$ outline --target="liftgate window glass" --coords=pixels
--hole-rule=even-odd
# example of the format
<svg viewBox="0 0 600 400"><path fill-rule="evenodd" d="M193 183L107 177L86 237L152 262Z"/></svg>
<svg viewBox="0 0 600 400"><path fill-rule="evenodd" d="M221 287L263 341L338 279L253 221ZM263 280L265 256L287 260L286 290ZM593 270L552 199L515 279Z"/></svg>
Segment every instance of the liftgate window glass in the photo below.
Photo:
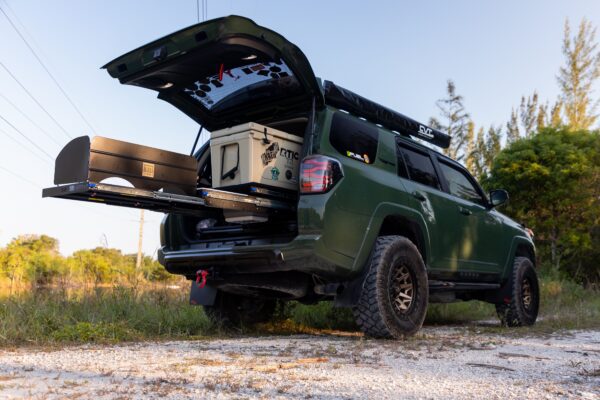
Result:
<svg viewBox="0 0 600 400"><path fill-rule="evenodd" d="M298 81L289 68L283 61L279 63L273 61L269 62L252 63L228 69L224 64L220 65L216 74L197 80L182 91L208 110L219 111L235 107L240 104L263 99L301 94L302 89Z"/></svg>

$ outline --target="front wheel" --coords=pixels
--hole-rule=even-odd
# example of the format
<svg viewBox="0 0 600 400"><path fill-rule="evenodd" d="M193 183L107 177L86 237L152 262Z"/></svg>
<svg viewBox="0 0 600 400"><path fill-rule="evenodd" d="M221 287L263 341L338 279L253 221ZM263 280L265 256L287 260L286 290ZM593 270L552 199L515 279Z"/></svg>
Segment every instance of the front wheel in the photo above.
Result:
<svg viewBox="0 0 600 400"><path fill-rule="evenodd" d="M204 311L211 321L215 323L226 327L237 326L241 324L248 325L269 321L272 317L276 308L276 300L248 297L221 291L218 291L214 305L210 306L204 306Z"/></svg>
<svg viewBox="0 0 600 400"><path fill-rule="evenodd" d="M514 260L512 279L512 290L510 299L506 299L505 303L496 304L497 313L501 321L502 325L511 327L526 326L533 325L537 319L539 308L539 302L540 298L538 278L534 267L532 263L528 258L522 257L518 257Z"/></svg>
<svg viewBox="0 0 600 400"><path fill-rule="evenodd" d="M377 240L368 266L368 270L359 300L353 311L358 326L369 336L387 338L400 338L414 334L420 329L425 318L428 304L428 283L425 265L417 247L407 238L400 236L381 236Z"/></svg>

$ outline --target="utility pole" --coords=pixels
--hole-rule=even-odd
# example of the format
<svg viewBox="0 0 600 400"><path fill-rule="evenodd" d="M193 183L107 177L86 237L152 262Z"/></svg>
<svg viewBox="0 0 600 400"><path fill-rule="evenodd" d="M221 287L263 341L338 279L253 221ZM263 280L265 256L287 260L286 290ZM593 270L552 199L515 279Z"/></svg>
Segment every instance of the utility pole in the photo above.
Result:
<svg viewBox="0 0 600 400"><path fill-rule="evenodd" d="M136 263L136 271L140 272L142 261L142 251L143 237L144 215L144 211L143 208L140 212L139 236L138 243L138 249Z"/></svg>

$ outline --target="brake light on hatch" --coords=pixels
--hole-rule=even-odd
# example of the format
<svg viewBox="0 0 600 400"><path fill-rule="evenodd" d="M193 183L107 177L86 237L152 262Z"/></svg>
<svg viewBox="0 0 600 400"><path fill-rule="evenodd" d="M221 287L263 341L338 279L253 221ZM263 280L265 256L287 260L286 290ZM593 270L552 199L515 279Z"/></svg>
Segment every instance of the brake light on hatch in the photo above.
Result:
<svg viewBox="0 0 600 400"><path fill-rule="evenodd" d="M304 157L300 167L300 192L304 194L319 193L324 193L330 190L343 176L341 165L336 159L330 157L318 155Z"/></svg>

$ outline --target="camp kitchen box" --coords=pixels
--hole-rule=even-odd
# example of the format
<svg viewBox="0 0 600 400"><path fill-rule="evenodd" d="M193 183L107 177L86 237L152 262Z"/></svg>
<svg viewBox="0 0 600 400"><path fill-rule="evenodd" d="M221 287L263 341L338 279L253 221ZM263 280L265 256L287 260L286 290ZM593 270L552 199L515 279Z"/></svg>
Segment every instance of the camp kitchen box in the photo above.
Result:
<svg viewBox="0 0 600 400"><path fill-rule="evenodd" d="M300 157L303 139L299 137L252 122L212 132L210 142L212 177L213 188L223 188L244 186L249 183L276 189L298 190L298 180Z"/></svg>

